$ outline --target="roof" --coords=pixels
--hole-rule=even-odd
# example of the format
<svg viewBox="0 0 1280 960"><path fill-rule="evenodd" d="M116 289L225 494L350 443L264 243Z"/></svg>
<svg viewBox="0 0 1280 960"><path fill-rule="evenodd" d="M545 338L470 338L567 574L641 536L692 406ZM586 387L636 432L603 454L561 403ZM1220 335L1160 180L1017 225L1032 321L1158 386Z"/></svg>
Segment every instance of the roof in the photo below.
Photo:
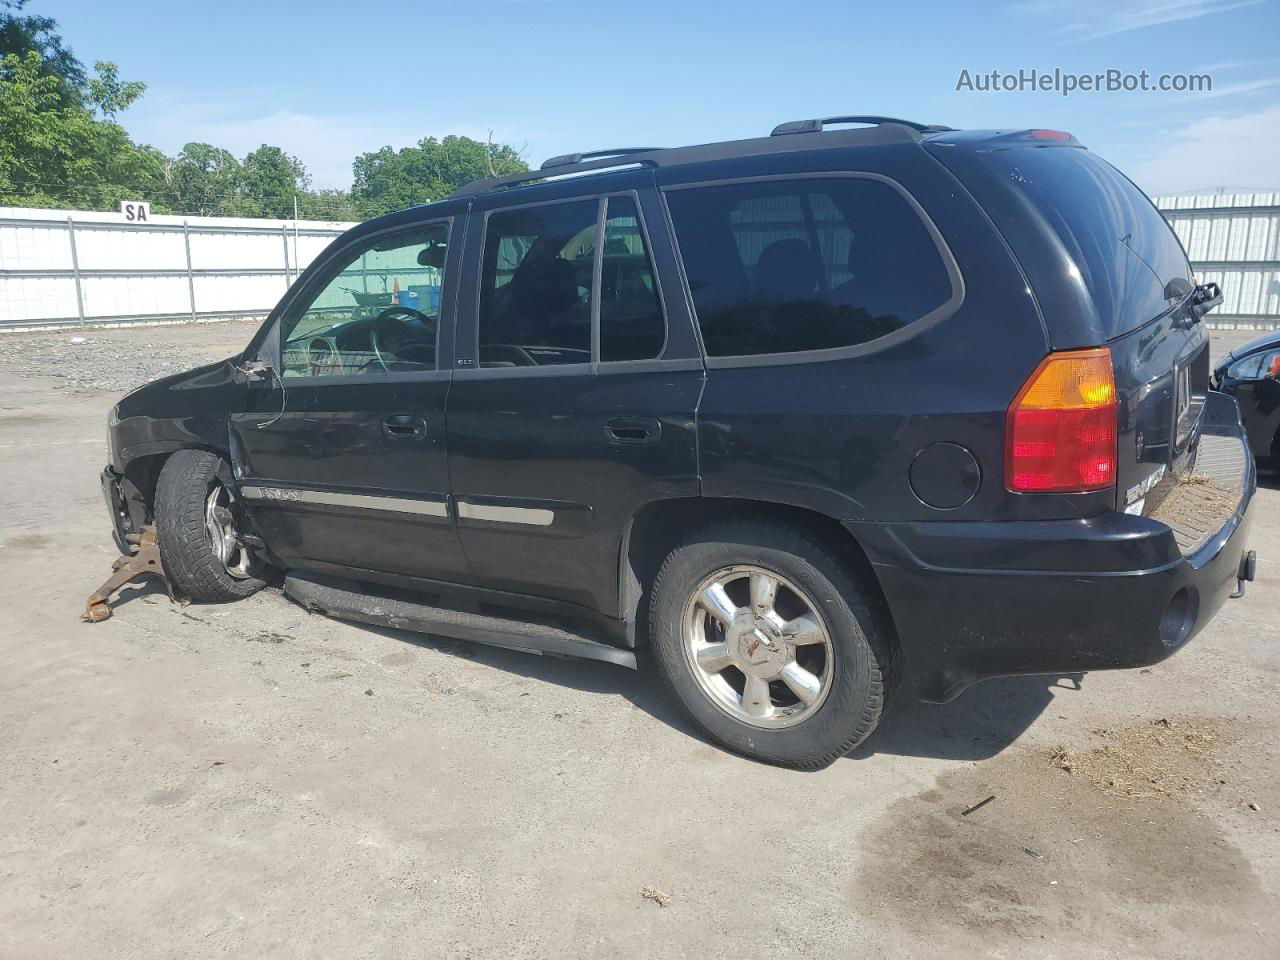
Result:
<svg viewBox="0 0 1280 960"><path fill-rule="evenodd" d="M448 216L465 210L471 198L522 187L533 188L584 175L624 174L640 168L659 169L756 156L813 153L826 150L893 145L936 143L984 151L1022 146L1047 147L1082 146L1072 135L1059 131L1039 129L956 130L950 127L879 116L844 116L784 122L775 127L769 136L672 148L626 147L565 154L548 159L538 169L470 182L441 200L388 213L363 223L356 230L361 234L413 223L429 208L432 216ZM853 123L862 126L825 129L829 125Z"/></svg>
<svg viewBox="0 0 1280 960"><path fill-rule="evenodd" d="M775 127L770 136L673 148L619 148L568 154L548 159L539 169L467 183L452 194L449 199L470 197L531 184L536 181L643 167L663 168L688 164L776 153L799 153L822 149L902 143L918 143L928 136L948 132L952 128L878 116L843 116L837 117L786 122ZM824 126L838 123L858 123L867 125L851 129L825 130Z"/></svg>

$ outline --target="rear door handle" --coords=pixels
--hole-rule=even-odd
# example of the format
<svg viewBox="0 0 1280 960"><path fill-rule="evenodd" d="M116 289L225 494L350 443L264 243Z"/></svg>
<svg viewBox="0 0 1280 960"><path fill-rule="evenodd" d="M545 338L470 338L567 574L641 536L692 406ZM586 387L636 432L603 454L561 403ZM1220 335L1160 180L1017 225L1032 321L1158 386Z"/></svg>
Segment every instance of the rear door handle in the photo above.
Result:
<svg viewBox="0 0 1280 960"><path fill-rule="evenodd" d="M387 416L382 422L383 433L390 439L397 440L405 440L420 439L427 436L428 431L425 419L417 416L401 414Z"/></svg>
<svg viewBox="0 0 1280 960"><path fill-rule="evenodd" d="M649 444L657 442L660 438L662 430L661 422L655 418L635 417L618 417L607 420L605 426L606 435L611 442L619 444Z"/></svg>

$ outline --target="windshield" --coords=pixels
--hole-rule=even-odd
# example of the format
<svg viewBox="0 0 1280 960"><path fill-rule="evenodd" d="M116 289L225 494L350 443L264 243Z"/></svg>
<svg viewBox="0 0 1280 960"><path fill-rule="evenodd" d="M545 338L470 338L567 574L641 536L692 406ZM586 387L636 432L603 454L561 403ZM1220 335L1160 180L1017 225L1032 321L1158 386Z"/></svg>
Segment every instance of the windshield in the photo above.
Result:
<svg viewBox="0 0 1280 960"><path fill-rule="evenodd" d="M1108 339L1120 336L1156 317L1171 305L1165 296L1165 286L1173 277L1191 278L1187 257L1175 234L1145 195L1116 169L1083 148L1024 148L995 151L990 157L1012 184L1023 191L1044 215L1077 266L1100 314Z"/></svg>

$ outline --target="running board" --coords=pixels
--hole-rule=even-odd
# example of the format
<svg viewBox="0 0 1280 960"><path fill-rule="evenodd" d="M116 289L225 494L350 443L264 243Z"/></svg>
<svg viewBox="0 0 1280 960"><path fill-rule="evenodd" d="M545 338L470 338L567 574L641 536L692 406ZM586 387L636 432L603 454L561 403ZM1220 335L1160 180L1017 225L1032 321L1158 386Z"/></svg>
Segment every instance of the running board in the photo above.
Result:
<svg viewBox="0 0 1280 960"><path fill-rule="evenodd" d="M558 627L439 607L405 599L394 599L358 590L353 582L331 580L307 574L291 573L285 577L284 592L307 610L340 619L482 643L527 652L598 660L636 669L635 652L602 643Z"/></svg>

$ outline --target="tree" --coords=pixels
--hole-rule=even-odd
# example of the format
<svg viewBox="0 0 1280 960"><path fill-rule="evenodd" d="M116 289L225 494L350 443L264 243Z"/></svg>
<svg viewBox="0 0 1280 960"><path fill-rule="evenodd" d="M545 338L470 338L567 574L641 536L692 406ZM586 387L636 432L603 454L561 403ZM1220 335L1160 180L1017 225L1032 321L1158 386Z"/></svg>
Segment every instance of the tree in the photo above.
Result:
<svg viewBox="0 0 1280 960"><path fill-rule="evenodd" d="M120 80L117 66L113 62L96 61L95 66L96 76L89 78L86 85L88 103L106 118L111 118L129 106L145 92L146 87L145 83L135 81L127 82Z"/></svg>
<svg viewBox="0 0 1280 960"><path fill-rule="evenodd" d="M185 145L179 154L164 163L162 193L166 204L176 212L205 216L235 216L253 214L242 193L242 166L229 151L204 143L192 142Z"/></svg>
<svg viewBox="0 0 1280 960"><path fill-rule="evenodd" d="M150 148L135 145L120 125L99 117L81 101L68 99L63 81L45 66L38 52L30 51L24 55L8 54L0 62L0 203L40 206L114 207L120 199L148 194L159 183L162 155ZM119 84L113 64L99 63L96 81L103 92L115 83L115 91L104 94L113 108L122 109L142 92L140 84Z"/></svg>
<svg viewBox="0 0 1280 960"><path fill-rule="evenodd" d="M343 190L327 188L309 192L299 195L299 216L303 219L345 222L362 221L367 216L350 194Z"/></svg>
<svg viewBox="0 0 1280 960"><path fill-rule="evenodd" d="M150 146L134 143L116 118L145 93L145 83L122 80L114 63L98 60L91 75L63 42L53 18L23 14L27 0L0 0L0 204L113 210L122 199L150 199L157 213L293 218L295 197L301 217L343 221L358 220L415 204L441 199L469 181L528 169L516 148L457 136L424 138L415 146L396 151L388 147L355 158L353 190L313 190L303 164L278 147L264 144L239 161L224 149L205 143L189 143L172 159Z"/></svg>
<svg viewBox="0 0 1280 960"><path fill-rule="evenodd" d="M86 78L83 65L64 44L56 29L56 21L51 17L21 15L28 0L0 0L0 58L12 54L23 57L32 52L38 54L40 60L39 75L55 78L58 91L65 103L78 102L86 91Z"/></svg>
<svg viewBox="0 0 1280 960"><path fill-rule="evenodd" d="M444 198L469 181L528 170L518 151L509 145L480 142L467 137L450 135L441 140L431 137L422 140L415 146L395 151L389 146L358 156L353 164L354 178L352 197L368 216Z"/></svg>
<svg viewBox="0 0 1280 960"><path fill-rule="evenodd" d="M290 220L294 215L294 198L309 191L310 180L302 163L276 146L263 144L245 157L242 166L242 188L248 199L248 205L256 211L254 215Z"/></svg>

